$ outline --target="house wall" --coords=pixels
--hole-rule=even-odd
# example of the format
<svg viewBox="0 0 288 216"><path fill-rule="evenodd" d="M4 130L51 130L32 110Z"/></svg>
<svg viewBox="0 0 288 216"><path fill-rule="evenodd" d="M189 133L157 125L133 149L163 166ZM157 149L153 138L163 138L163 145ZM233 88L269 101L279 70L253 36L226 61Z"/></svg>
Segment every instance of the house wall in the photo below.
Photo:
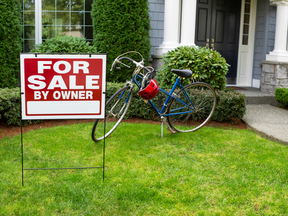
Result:
<svg viewBox="0 0 288 216"><path fill-rule="evenodd" d="M270 6L270 1L268 0L258 0L257 3L257 7L256 26L254 54L253 73L253 79L260 80L261 76L261 68L260 63L261 65L262 61L266 59L266 54L270 53L269 52L274 50L275 31L276 21L276 7L274 6Z"/></svg>
<svg viewBox="0 0 288 216"><path fill-rule="evenodd" d="M150 21L151 27L150 34L151 50L150 54L153 55L155 54L155 48L159 47L160 43L161 45L163 41L164 31L164 1L166 0L149 0L149 7Z"/></svg>

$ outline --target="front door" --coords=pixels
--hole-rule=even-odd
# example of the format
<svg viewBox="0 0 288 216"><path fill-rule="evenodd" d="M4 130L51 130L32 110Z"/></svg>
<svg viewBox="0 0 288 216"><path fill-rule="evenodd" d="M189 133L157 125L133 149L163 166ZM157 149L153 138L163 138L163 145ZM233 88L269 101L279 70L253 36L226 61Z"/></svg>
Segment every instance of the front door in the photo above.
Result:
<svg viewBox="0 0 288 216"><path fill-rule="evenodd" d="M236 84L237 68L238 52L239 38L240 20L241 4L241 0L197 0L197 10L196 27L196 31L195 44L199 46L205 47L217 50L226 60L229 65L231 65L228 72L226 76L228 84Z"/></svg>

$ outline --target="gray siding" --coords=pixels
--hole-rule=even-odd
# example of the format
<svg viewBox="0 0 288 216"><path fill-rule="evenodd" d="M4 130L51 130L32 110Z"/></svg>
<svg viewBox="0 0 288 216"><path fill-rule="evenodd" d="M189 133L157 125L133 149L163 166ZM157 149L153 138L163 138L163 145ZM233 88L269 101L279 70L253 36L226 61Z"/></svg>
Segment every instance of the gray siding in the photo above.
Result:
<svg viewBox="0 0 288 216"><path fill-rule="evenodd" d="M274 50L275 35L276 23L276 8L275 6L271 6L269 7L269 11L268 28L268 36L267 34L268 40L267 49L266 53L268 54L269 52Z"/></svg>
<svg viewBox="0 0 288 216"><path fill-rule="evenodd" d="M160 46L159 45L163 43L164 29L164 0L149 0L149 5L150 23L151 27L150 34L151 50L150 54L152 55L155 54L155 48Z"/></svg>
<svg viewBox="0 0 288 216"><path fill-rule="evenodd" d="M257 5L256 26L255 39L254 56L253 71L253 79L259 79L260 81L261 75L261 69L260 65L262 61L266 59L266 54L267 54L274 49L275 30L276 20L276 7L272 6L270 6L270 1L268 0L257 0Z"/></svg>

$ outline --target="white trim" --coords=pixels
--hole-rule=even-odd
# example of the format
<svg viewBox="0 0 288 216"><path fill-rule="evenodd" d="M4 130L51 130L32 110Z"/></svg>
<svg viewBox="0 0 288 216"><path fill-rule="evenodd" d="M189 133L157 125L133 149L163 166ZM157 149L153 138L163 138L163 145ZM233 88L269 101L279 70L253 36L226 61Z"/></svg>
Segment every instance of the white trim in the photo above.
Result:
<svg viewBox="0 0 288 216"><path fill-rule="evenodd" d="M253 79L253 82L252 87L256 88L260 88L260 80L256 79Z"/></svg>
<svg viewBox="0 0 288 216"><path fill-rule="evenodd" d="M255 36L256 22L257 4L257 0L251 0L250 18L249 25L249 36L248 45L242 45L243 31L244 16L245 8L245 0L242 0L241 17L240 25L239 46L238 58L237 77L237 85L240 86L250 86L252 85L253 63Z"/></svg>
<svg viewBox="0 0 288 216"><path fill-rule="evenodd" d="M156 55L162 55L162 54L174 49L179 46L179 31L180 27L179 24L180 24L179 20L180 16L180 5L179 0L165 0L164 24L164 40L162 44L157 48L155 49Z"/></svg>
<svg viewBox="0 0 288 216"><path fill-rule="evenodd" d="M35 1L35 44L38 44L42 43L42 1Z"/></svg>

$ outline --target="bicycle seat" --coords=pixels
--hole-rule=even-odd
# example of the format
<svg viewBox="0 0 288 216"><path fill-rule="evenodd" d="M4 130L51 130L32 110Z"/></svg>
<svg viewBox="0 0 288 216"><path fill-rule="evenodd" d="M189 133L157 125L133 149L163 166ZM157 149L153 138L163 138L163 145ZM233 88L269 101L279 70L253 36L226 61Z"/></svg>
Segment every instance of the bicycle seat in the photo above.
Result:
<svg viewBox="0 0 288 216"><path fill-rule="evenodd" d="M192 71L188 69L173 69L170 71L178 75L179 76L183 77L188 78L192 76Z"/></svg>

